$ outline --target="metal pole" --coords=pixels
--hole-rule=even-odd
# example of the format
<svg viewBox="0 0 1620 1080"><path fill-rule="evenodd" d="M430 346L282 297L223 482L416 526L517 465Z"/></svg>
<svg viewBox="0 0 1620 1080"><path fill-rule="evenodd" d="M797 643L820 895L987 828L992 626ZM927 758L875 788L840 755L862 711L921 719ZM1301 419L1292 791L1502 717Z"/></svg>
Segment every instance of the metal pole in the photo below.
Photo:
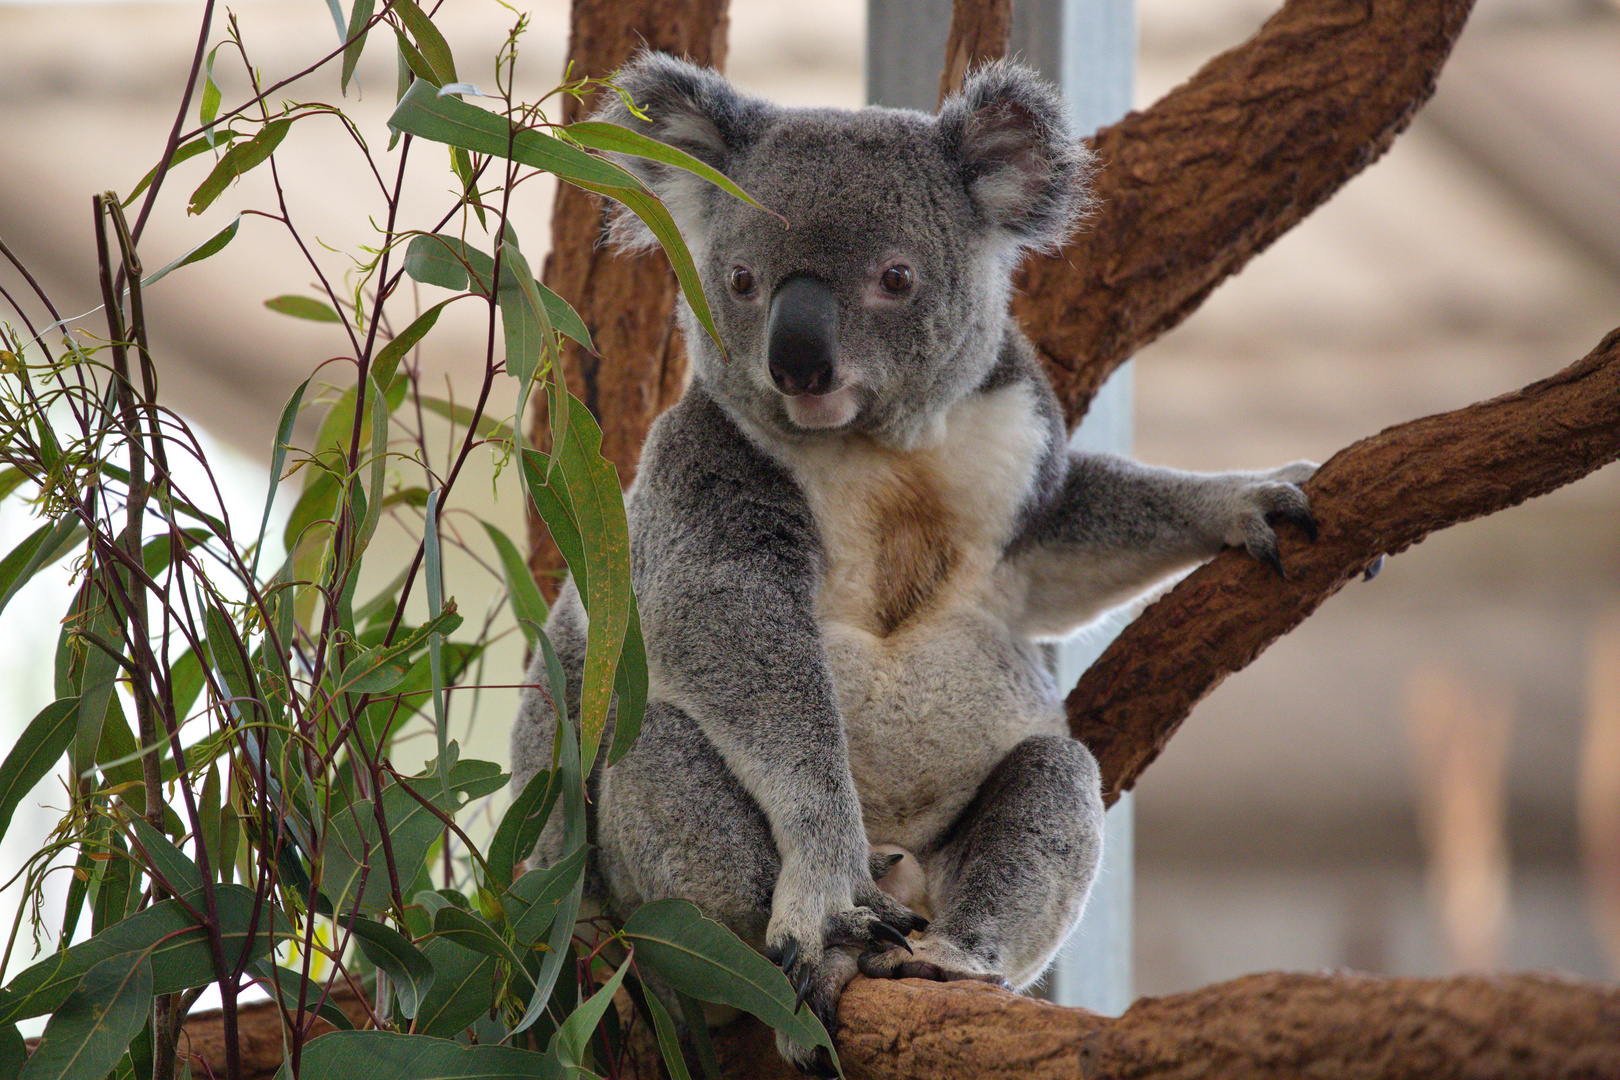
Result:
<svg viewBox="0 0 1620 1080"><path fill-rule="evenodd" d="M1092 131L1121 117L1130 107L1136 48L1133 0L1014 0L1012 55L1043 73L1063 90L1080 131ZM1109 1014L1122 1013L1132 998L1132 936L1133 810L1129 794L1106 815L1104 859L1082 923L1063 950L1042 991L1050 1000ZM869 103L934 112L952 10L951 0L868 0L867 97ZM1125 453L1131 449L1133 404L1129 364L1103 386L1072 442L1074 446ZM1054 650L1054 666L1062 686L1070 688L1125 621L1105 619Z"/></svg>

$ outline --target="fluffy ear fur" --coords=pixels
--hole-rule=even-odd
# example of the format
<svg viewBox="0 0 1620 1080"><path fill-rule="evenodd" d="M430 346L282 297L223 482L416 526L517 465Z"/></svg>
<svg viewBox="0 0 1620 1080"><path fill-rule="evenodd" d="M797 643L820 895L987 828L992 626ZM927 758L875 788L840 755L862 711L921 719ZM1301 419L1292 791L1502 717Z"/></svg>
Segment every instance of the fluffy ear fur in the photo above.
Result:
<svg viewBox="0 0 1620 1080"><path fill-rule="evenodd" d="M1090 204L1089 182L1093 155L1074 135L1068 113L1056 90L1026 68L1003 61L978 68L967 77L962 91L946 100L939 113L939 128L947 153L955 157L973 203L989 224L1003 231L1017 249L1054 249L1064 241Z"/></svg>
<svg viewBox="0 0 1620 1080"><path fill-rule="evenodd" d="M730 156L745 143L758 118L770 107L767 103L740 95L720 74L663 53L644 52L631 60L612 80L630 95L647 119L632 114L618 95L609 93L592 119L618 124L678 148L724 173ZM712 185L681 169L628 155L612 155L616 161L639 177L666 204L682 232L692 236L692 227L701 220L704 200L715 190ZM625 207L614 204L609 237L618 246L629 251L657 246L652 233Z"/></svg>

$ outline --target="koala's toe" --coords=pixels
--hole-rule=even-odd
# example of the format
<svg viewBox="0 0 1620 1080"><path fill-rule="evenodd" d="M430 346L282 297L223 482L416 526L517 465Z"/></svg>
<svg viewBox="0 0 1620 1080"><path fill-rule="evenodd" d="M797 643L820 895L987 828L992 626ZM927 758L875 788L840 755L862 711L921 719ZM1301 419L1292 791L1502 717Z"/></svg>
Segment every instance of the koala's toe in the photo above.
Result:
<svg viewBox="0 0 1620 1080"><path fill-rule="evenodd" d="M895 948L862 954L859 963L861 973L872 978L916 978L938 981L973 980L1004 987L1009 985L1002 973L980 958L939 937L926 937L905 951Z"/></svg>

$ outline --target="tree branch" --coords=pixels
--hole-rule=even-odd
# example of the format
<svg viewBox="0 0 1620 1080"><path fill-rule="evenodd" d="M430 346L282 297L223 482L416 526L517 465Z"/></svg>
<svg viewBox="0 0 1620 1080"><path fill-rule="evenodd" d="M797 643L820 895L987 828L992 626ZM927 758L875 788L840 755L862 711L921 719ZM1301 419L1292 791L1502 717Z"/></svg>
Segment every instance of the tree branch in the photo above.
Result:
<svg viewBox="0 0 1620 1080"><path fill-rule="evenodd" d="M1090 142L1101 164L1094 183L1100 206L1092 221L1059 254L1029 261L1013 307L1042 356L1072 427L1079 422L1101 382L1138 349L1181 322L1210 292L1382 154L1432 92L1436 78L1472 6L1472 0L1291 0L1249 40L1210 61L1191 79L1151 106L1099 131Z"/></svg>
<svg viewBox="0 0 1620 1080"><path fill-rule="evenodd" d="M1011 0L954 0L952 21L947 42L939 93L940 102L960 88L967 72L983 64L1003 58L1008 51L1011 26Z"/></svg>
<svg viewBox="0 0 1620 1080"><path fill-rule="evenodd" d="M1066 702L1072 732L1099 756L1108 801L1131 787L1193 707L1227 675L1243 667L1380 554L1400 552L1436 529L1499 511L1569 483L1620 457L1620 330L1615 330L1581 361L1520 391L1455 411L1408 422L1353 444L1332 457L1305 487L1322 530L1316 544L1307 543L1297 529L1285 526L1281 540L1287 582L1254 560L1231 550L1193 573L1131 623L1085 674Z"/></svg>

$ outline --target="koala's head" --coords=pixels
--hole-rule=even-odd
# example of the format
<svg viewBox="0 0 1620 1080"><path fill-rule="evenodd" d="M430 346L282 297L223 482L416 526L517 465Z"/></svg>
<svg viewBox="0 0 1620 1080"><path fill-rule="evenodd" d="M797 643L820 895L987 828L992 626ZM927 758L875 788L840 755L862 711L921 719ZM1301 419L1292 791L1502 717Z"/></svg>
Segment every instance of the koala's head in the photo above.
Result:
<svg viewBox="0 0 1620 1080"><path fill-rule="evenodd" d="M697 376L716 400L774 439L801 439L826 431L861 432L901 448L918 443L952 404L981 384L995 362L1006 324L1011 272L1024 251L1060 245L1085 205L1089 153L1073 135L1058 93L1025 69L1004 63L982 68L932 117L904 110L789 109L738 93L720 74L651 52L636 59L615 77L649 119L637 118L617 100L598 115L678 147L726 174L787 224L683 171L638 158L620 158L665 201L689 245L729 358L724 358L686 310L682 321ZM621 209L614 218L614 239L623 247L651 246L654 238L637 219Z"/></svg>

